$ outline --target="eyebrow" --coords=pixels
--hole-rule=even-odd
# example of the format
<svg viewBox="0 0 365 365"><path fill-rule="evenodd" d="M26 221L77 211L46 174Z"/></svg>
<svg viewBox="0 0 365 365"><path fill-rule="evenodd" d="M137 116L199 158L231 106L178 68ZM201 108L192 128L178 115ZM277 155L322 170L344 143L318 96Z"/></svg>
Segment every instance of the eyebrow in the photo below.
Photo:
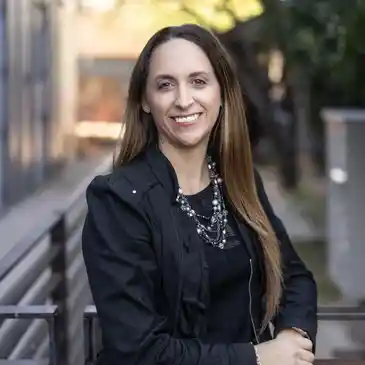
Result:
<svg viewBox="0 0 365 365"><path fill-rule="evenodd" d="M197 71L189 74L189 78L193 77L202 76L208 76L209 74L208 72L202 71ZM175 79L175 77L171 75L167 74L158 74L155 78L156 80L161 79Z"/></svg>

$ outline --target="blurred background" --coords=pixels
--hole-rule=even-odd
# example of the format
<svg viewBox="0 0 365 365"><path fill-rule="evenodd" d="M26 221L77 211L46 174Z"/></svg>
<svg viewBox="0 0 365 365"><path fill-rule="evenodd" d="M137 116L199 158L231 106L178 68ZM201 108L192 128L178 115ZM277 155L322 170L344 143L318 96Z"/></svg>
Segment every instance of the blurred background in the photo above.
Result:
<svg viewBox="0 0 365 365"><path fill-rule="evenodd" d="M361 159L365 156L365 39L365 0L16 0L0 0L0 358L10 360L30 358L36 361L52 357L55 352L63 364L79 364L93 357L96 348L85 343L97 330L94 321L83 320L84 308L92 303L85 275L80 246L80 235L85 212L85 188L94 175L110 171L116 140L123 130L121 123L130 73L141 49L152 34L163 26L193 22L209 27L223 43L235 61L245 103L255 161L263 177L266 189L277 214L283 221L299 253L314 274L318 284L320 305L346 309L355 306L365 311L365 243L363 229L365 222L365 166ZM321 321L317 347L318 358L365 359L365 332L361 320L344 316L339 320Z"/></svg>

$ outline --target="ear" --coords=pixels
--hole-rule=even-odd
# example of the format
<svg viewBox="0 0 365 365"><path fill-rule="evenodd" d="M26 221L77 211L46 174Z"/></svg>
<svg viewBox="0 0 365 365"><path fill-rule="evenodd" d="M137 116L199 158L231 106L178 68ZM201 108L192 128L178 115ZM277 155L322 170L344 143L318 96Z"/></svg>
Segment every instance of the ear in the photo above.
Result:
<svg viewBox="0 0 365 365"><path fill-rule="evenodd" d="M142 103L142 108L145 113L149 114L150 112L150 108L145 98L143 98Z"/></svg>

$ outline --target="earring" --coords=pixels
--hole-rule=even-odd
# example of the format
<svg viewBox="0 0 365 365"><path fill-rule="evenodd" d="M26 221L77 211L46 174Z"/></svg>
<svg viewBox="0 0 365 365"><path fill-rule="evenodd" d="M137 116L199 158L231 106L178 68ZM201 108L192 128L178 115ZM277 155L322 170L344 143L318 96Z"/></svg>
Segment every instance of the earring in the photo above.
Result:
<svg viewBox="0 0 365 365"><path fill-rule="evenodd" d="M140 104L143 111L144 112L147 114L151 113L150 112L150 109L148 103L144 100L142 100L141 104Z"/></svg>

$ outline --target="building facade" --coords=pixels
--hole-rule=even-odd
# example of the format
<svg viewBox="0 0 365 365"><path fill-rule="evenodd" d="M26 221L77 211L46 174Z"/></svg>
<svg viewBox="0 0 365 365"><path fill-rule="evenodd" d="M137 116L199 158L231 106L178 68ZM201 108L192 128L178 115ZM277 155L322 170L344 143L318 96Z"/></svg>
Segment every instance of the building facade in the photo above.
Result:
<svg viewBox="0 0 365 365"><path fill-rule="evenodd" d="M49 178L66 157L59 147L59 132L60 124L55 92L57 80L55 73L57 60L54 51L57 44L57 1L11 0L0 0L0 213L37 189Z"/></svg>

